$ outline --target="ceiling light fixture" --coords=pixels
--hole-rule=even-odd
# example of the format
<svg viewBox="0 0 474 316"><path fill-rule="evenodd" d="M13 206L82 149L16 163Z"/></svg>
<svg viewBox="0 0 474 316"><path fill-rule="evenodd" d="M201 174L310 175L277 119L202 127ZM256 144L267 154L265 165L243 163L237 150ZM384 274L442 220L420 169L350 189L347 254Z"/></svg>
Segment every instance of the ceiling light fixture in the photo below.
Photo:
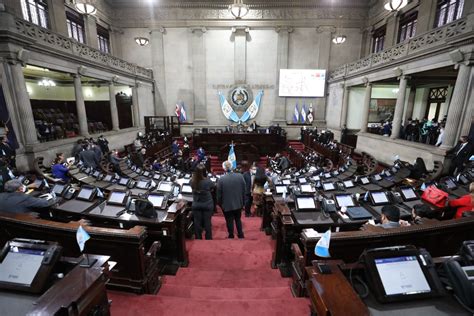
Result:
<svg viewBox="0 0 474 316"><path fill-rule="evenodd" d="M43 79L39 81L38 84L40 86L48 87L52 87L56 86L56 84L53 80L49 79Z"/></svg>
<svg viewBox="0 0 474 316"><path fill-rule="evenodd" d="M96 0L76 0L74 1L75 7L79 13L87 15L94 15L97 11Z"/></svg>
<svg viewBox="0 0 474 316"><path fill-rule="evenodd" d="M140 46L144 46L148 45L149 41L149 39L145 37L135 37L135 42Z"/></svg>
<svg viewBox="0 0 474 316"><path fill-rule="evenodd" d="M232 15L237 19L240 19L247 15L249 11L249 9L248 5L243 3L243 0L234 0L234 3L230 5L229 6L229 10Z"/></svg>
<svg viewBox="0 0 474 316"><path fill-rule="evenodd" d="M344 35L337 35L335 36L334 36L332 40L334 44L338 45L344 43L346 40L346 36Z"/></svg>
<svg viewBox="0 0 474 316"><path fill-rule="evenodd" d="M391 11L398 11L400 10L408 4L408 0L389 0L385 3L384 7L386 10Z"/></svg>

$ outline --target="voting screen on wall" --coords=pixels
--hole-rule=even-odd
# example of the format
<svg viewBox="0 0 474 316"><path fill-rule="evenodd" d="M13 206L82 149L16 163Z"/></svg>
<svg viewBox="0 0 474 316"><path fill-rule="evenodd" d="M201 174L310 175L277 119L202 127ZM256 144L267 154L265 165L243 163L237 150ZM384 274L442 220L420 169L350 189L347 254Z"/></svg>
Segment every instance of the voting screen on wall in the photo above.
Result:
<svg viewBox="0 0 474 316"><path fill-rule="evenodd" d="M326 70L310 69L280 69L279 97L324 97L326 76Z"/></svg>

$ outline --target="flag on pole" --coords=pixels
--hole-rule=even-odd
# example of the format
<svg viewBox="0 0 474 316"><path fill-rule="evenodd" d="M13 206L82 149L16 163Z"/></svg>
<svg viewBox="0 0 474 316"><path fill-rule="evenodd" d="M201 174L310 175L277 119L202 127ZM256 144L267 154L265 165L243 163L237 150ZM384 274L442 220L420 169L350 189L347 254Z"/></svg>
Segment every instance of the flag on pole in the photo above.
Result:
<svg viewBox="0 0 474 316"><path fill-rule="evenodd" d="M50 187L46 179L43 179L44 187L45 187L49 189Z"/></svg>
<svg viewBox="0 0 474 316"><path fill-rule="evenodd" d="M298 123L299 120L299 116L298 103L296 103L294 110L293 123Z"/></svg>
<svg viewBox="0 0 474 316"><path fill-rule="evenodd" d="M81 252L83 252L86 241L87 241L90 239L90 235L85 231L81 225L80 225L76 233L76 239Z"/></svg>
<svg viewBox="0 0 474 316"><path fill-rule="evenodd" d="M310 103L308 112L307 119L310 124L312 124L314 119L313 114L313 107L312 103Z"/></svg>
<svg viewBox="0 0 474 316"><path fill-rule="evenodd" d="M315 250L315 254L320 257L328 258L330 257L329 250L331 234L331 230L329 229L328 231L323 234L316 245Z"/></svg>
<svg viewBox="0 0 474 316"><path fill-rule="evenodd" d="M176 115L179 120L181 116L181 108L179 104L177 102L176 104L175 111L175 115Z"/></svg>
<svg viewBox="0 0 474 316"><path fill-rule="evenodd" d="M180 115L179 120L180 118L180 122L186 122L187 120L187 116L184 104L184 102L181 102Z"/></svg>
<svg viewBox="0 0 474 316"><path fill-rule="evenodd" d="M306 106L304 102L301 108L301 121L302 123L306 123Z"/></svg>
<svg viewBox="0 0 474 316"><path fill-rule="evenodd" d="M237 166L235 153L234 149L234 145L232 144L231 143L228 157L228 162L229 160L232 164L232 168L235 169Z"/></svg>

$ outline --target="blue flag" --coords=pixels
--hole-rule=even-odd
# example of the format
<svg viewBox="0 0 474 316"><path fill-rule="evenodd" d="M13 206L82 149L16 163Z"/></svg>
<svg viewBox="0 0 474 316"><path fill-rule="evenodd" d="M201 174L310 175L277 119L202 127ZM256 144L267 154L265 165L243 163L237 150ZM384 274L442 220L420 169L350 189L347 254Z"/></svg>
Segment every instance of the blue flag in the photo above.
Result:
<svg viewBox="0 0 474 316"><path fill-rule="evenodd" d="M179 122L186 122L187 120L187 114L185 109L184 102L181 102L181 107L179 120L181 121Z"/></svg>
<svg viewBox="0 0 474 316"><path fill-rule="evenodd" d="M427 188L425 183L422 183L421 187L420 188L421 191L425 191L426 189Z"/></svg>
<svg viewBox="0 0 474 316"><path fill-rule="evenodd" d="M235 145L231 144L228 156L228 160L232 163L232 168L235 169L237 167L236 158L234 150L234 146Z"/></svg>
<svg viewBox="0 0 474 316"><path fill-rule="evenodd" d="M301 121L302 123L306 123L306 106L304 102L301 109Z"/></svg>
<svg viewBox="0 0 474 316"><path fill-rule="evenodd" d="M100 198L104 198L103 192L98 188L96 188L97 192L97 196Z"/></svg>
<svg viewBox="0 0 474 316"><path fill-rule="evenodd" d="M320 257L328 258L330 257L329 250L331 234L331 230L330 229L324 233L316 245L315 250L315 254Z"/></svg>
<svg viewBox="0 0 474 316"><path fill-rule="evenodd" d="M364 196L364 201L368 201L369 195L369 191L367 191Z"/></svg>
<svg viewBox="0 0 474 316"><path fill-rule="evenodd" d="M298 123L299 119L299 116L298 103L296 103L294 111L293 119L293 123L296 123L294 124Z"/></svg>
<svg viewBox="0 0 474 316"><path fill-rule="evenodd" d="M86 241L87 241L90 239L90 235L85 231L81 225L80 225L76 233L76 239L81 252L83 252Z"/></svg>

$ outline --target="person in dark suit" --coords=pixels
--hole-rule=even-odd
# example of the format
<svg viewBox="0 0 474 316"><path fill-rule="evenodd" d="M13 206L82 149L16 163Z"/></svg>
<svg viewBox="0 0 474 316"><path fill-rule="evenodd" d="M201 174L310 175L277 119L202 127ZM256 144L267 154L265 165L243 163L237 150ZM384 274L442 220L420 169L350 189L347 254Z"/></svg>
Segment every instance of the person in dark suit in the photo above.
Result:
<svg viewBox="0 0 474 316"><path fill-rule="evenodd" d="M179 145L177 141L178 140L174 140L171 146L172 153L174 156L178 155L179 149L180 151Z"/></svg>
<svg viewBox="0 0 474 316"><path fill-rule="evenodd" d="M225 175L220 178L217 184L217 203L222 208L226 221L228 232L228 238L234 238L234 220L237 229L238 237L242 239L244 235L242 228L241 215L242 208L244 207L245 195L245 187L246 187L244 178L242 174L234 173L232 171L232 163L229 161L225 161L222 166L226 173Z"/></svg>
<svg viewBox="0 0 474 316"><path fill-rule="evenodd" d="M109 148L108 145L109 143L107 139L102 135L101 134L97 140L97 142L103 154L105 154L109 152Z"/></svg>
<svg viewBox="0 0 474 316"><path fill-rule="evenodd" d="M16 152L9 142L7 136L3 136L1 141L0 144L0 157L5 157L7 162L8 162L10 167L15 168L16 168Z"/></svg>
<svg viewBox="0 0 474 316"><path fill-rule="evenodd" d="M473 153L473 149L471 145L467 136L461 136L460 141L452 150L448 151L449 154L454 154L449 172L450 175L454 175L455 173L459 173L463 168L465 164Z"/></svg>
<svg viewBox="0 0 474 316"><path fill-rule="evenodd" d="M193 192L193 196L192 209L195 233L195 239L202 239L203 227L205 231L205 240L212 240L212 231L211 218L214 211L214 203L211 192L215 186L213 182L206 177L206 170L204 164L199 164L194 171L191 181L191 185Z"/></svg>
<svg viewBox="0 0 474 316"><path fill-rule="evenodd" d="M256 169L252 166L251 170L250 168L249 170L249 165L247 161L243 161L241 165L241 167L246 186L245 189L245 216L250 218L251 214L251 207L253 202L252 191L252 178L254 177Z"/></svg>
<svg viewBox="0 0 474 316"><path fill-rule="evenodd" d="M95 153L95 152L86 145L85 144L84 149L84 150L80 152L79 157L80 159L83 163L86 168L90 168L94 169L94 170L98 168L99 162Z"/></svg>
<svg viewBox="0 0 474 316"><path fill-rule="evenodd" d="M45 199L38 198L25 194L26 187L17 179L13 179L6 182L4 188L5 192L0 193L0 211L12 213L26 213L40 210L41 209L47 208L55 203L55 199L48 201Z"/></svg>

